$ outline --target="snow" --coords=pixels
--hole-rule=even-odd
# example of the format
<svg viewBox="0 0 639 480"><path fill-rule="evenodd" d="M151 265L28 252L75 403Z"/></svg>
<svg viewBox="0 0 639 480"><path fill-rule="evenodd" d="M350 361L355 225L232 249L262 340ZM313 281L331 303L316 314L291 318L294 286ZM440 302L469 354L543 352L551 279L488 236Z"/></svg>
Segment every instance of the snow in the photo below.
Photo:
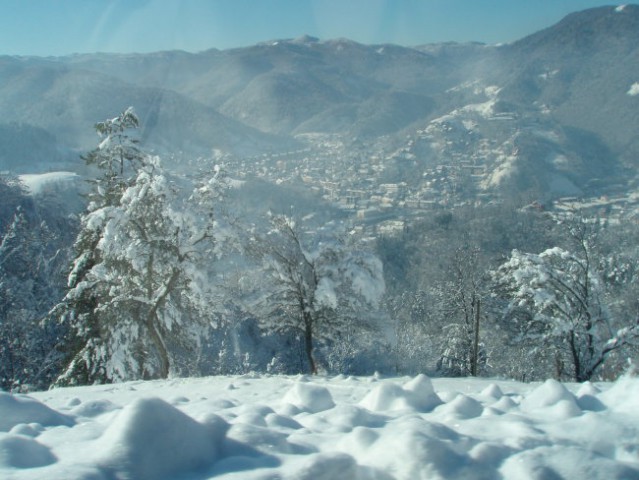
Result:
<svg viewBox="0 0 639 480"><path fill-rule="evenodd" d="M99 452L95 460L96 464L108 471L127 474L132 478L142 480L149 479L172 478L180 472L198 470L215 462L222 441L229 425L219 417L212 416L199 422L163 400L156 398L141 398L123 408L96 443L95 449Z"/></svg>
<svg viewBox="0 0 639 480"><path fill-rule="evenodd" d="M70 417L64 415L29 397L20 395L12 395L4 392L0 392L0 431L7 431L20 424L37 423L44 426L72 425L73 421Z"/></svg>
<svg viewBox="0 0 639 480"><path fill-rule="evenodd" d="M59 171L61 172L51 172L40 174L24 174L19 176L20 181L25 185L29 193L33 195L39 194L47 185L58 184L79 178L75 172Z"/></svg>
<svg viewBox="0 0 639 480"><path fill-rule="evenodd" d="M517 172L517 163L518 157L515 155L509 155L499 154L496 159L496 167L491 175L484 181L482 185L484 188L488 188L499 185Z"/></svg>
<svg viewBox="0 0 639 480"><path fill-rule="evenodd" d="M324 277L319 280L315 293L315 298L318 305L322 306L326 306L330 308L337 308L338 302L337 294L335 290L336 285L329 277Z"/></svg>
<svg viewBox="0 0 639 480"><path fill-rule="evenodd" d="M306 411L312 413L316 413L333 408L335 404L329 391L324 387L301 382L297 382L284 397L283 401L293 405L302 411Z"/></svg>
<svg viewBox="0 0 639 480"><path fill-rule="evenodd" d="M242 376L144 381L51 390L24 395L0 394L0 478L13 480L28 479L256 479L334 480L545 478L639 479L639 379L626 376L613 383L563 384L554 380L532 384L492 379L431 379L423 374L413 378L275 376L251 374Z"/></svg>
<svg viewBox="0 0 639 480"><path fill-rule="evenodd" d="M631 96L635 96L639 95L639 82L634 82L636 83L633 83L627 93L627 94Z"/></svg>

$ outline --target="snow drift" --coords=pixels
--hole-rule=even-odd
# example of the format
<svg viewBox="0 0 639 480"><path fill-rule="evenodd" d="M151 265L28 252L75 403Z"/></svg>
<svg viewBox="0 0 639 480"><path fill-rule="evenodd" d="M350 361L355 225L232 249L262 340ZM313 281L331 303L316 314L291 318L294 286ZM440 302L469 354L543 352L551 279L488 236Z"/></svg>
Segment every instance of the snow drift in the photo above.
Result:
<svg viewBox="0 0 639 480"><path fill-rule="evenodd" d="M25 396L0 393L0 478L15 479L209 479L371 480L540 478L639 479L639 378L624 378L612 384L564 384L551 380L538 384L475 379L430 379L422 374L414 378L296 377L250 375L131 383L60 389Z"/></svg>

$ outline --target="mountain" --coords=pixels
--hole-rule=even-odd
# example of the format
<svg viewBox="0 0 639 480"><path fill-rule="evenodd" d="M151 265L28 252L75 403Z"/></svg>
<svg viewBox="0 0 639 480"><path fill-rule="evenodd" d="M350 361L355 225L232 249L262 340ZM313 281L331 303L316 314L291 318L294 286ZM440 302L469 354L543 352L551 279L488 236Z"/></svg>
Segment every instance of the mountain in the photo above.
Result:
<svg viewBox="0 0 639 480"><path fill-rule="evenodd" d="M265 150L295 144L289 139L281 138L261 132L224 116L215 110L173 91L155 87L147 87L131 84L112 76L81 68L75 68L62 62L44 59L4 57L0 59L0 110L3 121L28 125L48 131L67 146L75 150L84 151L95 146L96 138L92 125L98 121L117 115L120 110L130 105L134 105L142 123L142 137L146 144L160 151L173 153L186 150L193 155L208 155L213 147L241 154L253 154Z"/></svg>
<svg viewBox="0 0 639 480"><path fill-rule="evenodd" d="M421 51L458 61L469 73L466 81L435 97L440 110L435 118L427 119L404 147L405 153L421 160L424 167L411 175L428 172L438 165L452 166L458 177L471 186L474 193L494 193L510 196L526 192L531 196L548 199L569 195L595 195L628 188L628 179L636 179L639 165L639 96L633 93L639 77L639 7L630 5L623 7L601 7L571 14L557 24L511 44L492 47L448 44L419 47Z"/></svg>
<svg viewBox="0 0 639 480"><path fill-rule="evenodd" d="M96 145L92 125L132 104L140 116L146 145L157 152L194 158L210 156L213 149L235 155L247 175L257 158L273 161L259 168L298 182L300 173L278 172L282 153L293 159L302 150L310 171L326 172L327 152L326 135L338 136L342 145L357 144L358 154L346 153L338 147L342 171L322 181L342 180L358 171L374 171L378 182L408 181L415 189L424 188L425 179L434 169L449 166L467 187L466 192L508 195L530 190L543 196L605 193L606 188L635 177L639 159L639 61L639 5L601 7L571 14L556 24L513 43L504 45L441 43L410 48L393 45L365 45L345 39L321 40L310 37L274 40L243 48L192 53L175 51L146 54L93 54L54 58L0 57L0 137L12 128L20 140L0 151L0 170L16 167L18 156L29 164L58 163L72 152L83 151ZM352 164L362 158L382 158L383 165L375 168ZM38 147L35 159L23 154L24 147L35 137Z"/></svg>
<svg viewBox="0 0 639 480"><path fill-rule="evenodd" d="M553 118L563 125L583 131L584 136L595 136L625 163L636 167L639 156L639 136L636 129L639 124L639 97L628 95L633 84L639 80L639 5L628 5L623 7L601 7L571 14L555 25L516 42L508 48L504 55L506 63L515 67L504 83L502 98L519 108L534 107L547 108Z"/></svg>
<svg viewBox="0 0 639 480"><path fill-rule="evenodd" d="M451 67L442 68L442 63L429 54L412 49L389 45L381 46L367 46L343 39L321 42L308 36L300 39L271 41L246 48L223 51L213 50L194 55L177 52L147 55L93 57L86 55L62 59L64 64L100 72L140 86L152 86L173 90L207 106L215 108L229 117L266 132L292 134L310 131L304 123L315 128L318 124L328 131L336 129L329 119L347 116L357 130L359 121L368 123L368 110L357 108L364 102L375 102L377 98L390 99L409 93L425 105L420 116L429 114L430 94L454 85L460 78L448 79L442 73ZM398 116L384 129L384 133L393 132L411 122Z"/></svg>
<svg viewBox="0 0 639 480"><path fill-rule="evenodd" d="M12 123L0 123L0 170L9 170L15 173L31 173L51 169L62 168L76 156L72 151L66 150L59 144L56 137L45 129L26 124Z"/></svg>

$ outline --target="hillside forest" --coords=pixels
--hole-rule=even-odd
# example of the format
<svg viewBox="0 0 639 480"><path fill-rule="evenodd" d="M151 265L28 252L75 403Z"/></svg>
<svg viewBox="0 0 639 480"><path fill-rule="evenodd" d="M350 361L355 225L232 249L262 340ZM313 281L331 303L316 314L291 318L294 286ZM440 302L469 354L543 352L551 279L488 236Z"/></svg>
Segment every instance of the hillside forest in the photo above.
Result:
<svg viewBox="0 0 639 480"><path fill-rule="evenodd" d="M530 382L549 378L568 381L614 379L636 368L639 350L639 134L639 5L601 6L570 14L555 24L508 44L442 43L413 46L363 44L347 39L321 39L306 35L223 50L77 54L58 57L0 55L0 389L15 391L41 390L54 386L252 372L365 375L485 376Z"/></svg>
<svg viewBox="0 0 639 480"><path fill-rule="evenodd" d="M117 117L95 124L100 143L82 157L91 176L85 187L85 209L74 211L58 190L31 195L18 177L2 175L0 187L0 387L9 390L43 389L53 386L256 371L272 373L417 374L448 376L493 376L529 381L552 377L565 380L611 379L634 367L638 345L637 223L615 222L579 210L550 212L537 203L465 204L437 209L432 215L398 232L369 237L338 219L301 209L270 209L252 215L242 208L245 185L228 174L223 164L205 164L199 171L180 174L164 169L161 158L145 151L139 144L139 119L131 107Z"/></svg>

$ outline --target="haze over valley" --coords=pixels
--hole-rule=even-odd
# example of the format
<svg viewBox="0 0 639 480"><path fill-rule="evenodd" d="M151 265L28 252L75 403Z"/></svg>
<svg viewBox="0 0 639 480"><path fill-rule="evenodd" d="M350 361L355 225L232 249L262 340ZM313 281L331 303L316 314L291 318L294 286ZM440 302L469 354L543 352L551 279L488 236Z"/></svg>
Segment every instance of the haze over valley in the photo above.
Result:
<svg viewBox="0 0 639 480"><path fill-rule="evenodd" d="M0 58L1 169L21 174L61 170L82 171L79 155L96 145L92 124L133 105L140 119L143 147L164 156L165 161L185 170L213 157L225 164L230 175L305 189L342 208L355 212L392 208L398 217L435 205L517 198L544 203L564 197L594 198L627 196L634 191L639 145L636 133L639 71L636 60L639 7L630 4L624 8L606 7L575 13L547 29L508 45L439 44L408 48L391 45L363 45L345 39L321 40L310 37L265 42L252 47L194 54L176 51L147 54L87 54L64 57L4 57Z"/></svg>

